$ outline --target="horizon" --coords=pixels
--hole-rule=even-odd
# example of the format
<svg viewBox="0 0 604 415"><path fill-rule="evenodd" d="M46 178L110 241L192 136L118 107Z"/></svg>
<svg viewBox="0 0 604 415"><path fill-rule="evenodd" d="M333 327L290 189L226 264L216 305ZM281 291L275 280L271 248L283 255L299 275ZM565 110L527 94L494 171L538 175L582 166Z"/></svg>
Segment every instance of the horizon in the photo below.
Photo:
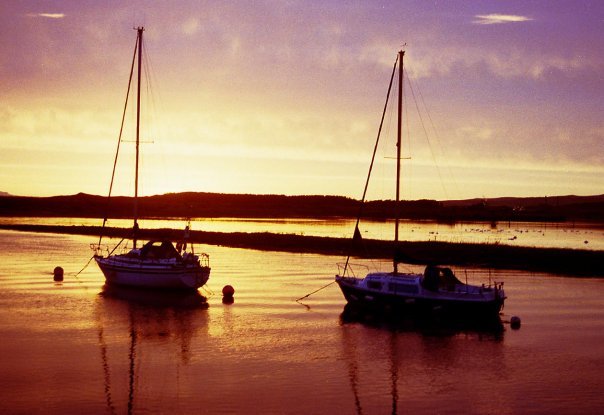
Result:
<svg viewBox="0 0 604 415"><path fill-rule="evenodd" d="M401 199L401 202L412 202L426 200L430 201L443 202L469 201L474 200L523 199L545 199L568 198L591 198L604 197L604 193L600 194L584 195L569 194L559 195L525 196L527 197L511 196L498 196L485 198L481 197L476 197L461 199L429 199L425 198L415 199ZM315 194L299 194L257 193L232 193L199 191L199 192L184 191L182 192L170 192L158 194L139 196L139 198L148 197L153 197L184 194L185 193L222 195L229 196L273 196L296 197L324 197L347 198L358 201L361 199L343 195ZM91 196L95 197L106 198L106 195L79 192L72 194L62 194L46 196L18 195L8 193L0 190L0 197L46 198L61 197ZM367 199L366 202L387 201L394 201L394 198L390 199ZM110 197L134 198L133 195L118 194Z"/></svg>
<svg viewBox="0 0 604 415"><path fill-rule="evenodd" d="M406 95L404 152L402 200L457 200L510 197L596 196L604 192L604 49L601 34L604 24L604 3L593 1L496 1L434 4L413 0L404 9L396 2L304 2L224 3L184 1L174 5L136 1L126 4L113 0L97 4L62 1L47 3L27 0L6 3L0 16L0 74L4 84L0 115L0 189L16 196L46 197L81 193L104 195L108 189L136 34L132 27L145 26L145 50L153 94L144 98L140 196L187 192L300 196L321 195L361 198L392 68L397 52L405 42ZM394 143L387 138L397 127L390 113L386 122L368 200L394 200ZM113 193L126 196L133 193L132 144L123 142ZM131 141L133 113L129 111L124 141ZM423 110L422 120L415 114L416 106Z"/></svg>

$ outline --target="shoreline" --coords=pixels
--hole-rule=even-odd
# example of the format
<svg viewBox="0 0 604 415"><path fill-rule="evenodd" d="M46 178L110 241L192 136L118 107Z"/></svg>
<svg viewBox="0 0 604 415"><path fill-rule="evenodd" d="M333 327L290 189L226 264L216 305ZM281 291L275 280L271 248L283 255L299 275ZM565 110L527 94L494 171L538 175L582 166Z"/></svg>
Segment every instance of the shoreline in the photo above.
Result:
<svg viewBox="0 0 604 415"><path fill-rule="evenodd" d="M191 231L189 241L196 244L217 245L226 247L297 253L311 253L344 257L349 254L353 257L372 259L391 259L395 252L404 253L402 262L416 265L431 264L530 271L582 277L604 277L604 251L599 251L553 248L517 247L505 245L437 242L433 241L410 242L402 240L396 247L393 241L366 239L360 242L345 238L293 235L264 232L260 233ZM22 225L0 225L0 229L14 231L99 236L102 230L105 237L126 238L131 237L131 229L110 227L103 229L99 226ZM182 239L182 230L170 229L140 229L139 239L169 239L174 241Z"/></svg>

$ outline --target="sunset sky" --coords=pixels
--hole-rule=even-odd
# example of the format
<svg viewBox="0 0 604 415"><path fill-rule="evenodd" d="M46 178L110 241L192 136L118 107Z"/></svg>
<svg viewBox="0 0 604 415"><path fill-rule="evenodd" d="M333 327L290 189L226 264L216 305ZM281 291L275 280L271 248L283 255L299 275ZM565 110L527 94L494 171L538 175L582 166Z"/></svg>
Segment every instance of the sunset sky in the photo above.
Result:
<svg viewBox="0 0 604 415"><path fill-rule="evenodd" d="M406 43L405 66L412 88L405 84L409 139L404 143L403 198L459 199L475 197L581 195L604 194L604 2L598 0L478 1L198 1L49 1L5 0L0 3L0 190L15 195L52 196L82 192L103 195L108 189L136 35L135 26L144 26L150 91L143 99L141 194L146 195L185 191L276 194L327 194L360 198L396 53ZM395 113L388 114L370 199L393 198ZM129 109L116 186L117 194L132 193L133 112ZM418 123L416 105L420 110L423 124Z"/></svg>

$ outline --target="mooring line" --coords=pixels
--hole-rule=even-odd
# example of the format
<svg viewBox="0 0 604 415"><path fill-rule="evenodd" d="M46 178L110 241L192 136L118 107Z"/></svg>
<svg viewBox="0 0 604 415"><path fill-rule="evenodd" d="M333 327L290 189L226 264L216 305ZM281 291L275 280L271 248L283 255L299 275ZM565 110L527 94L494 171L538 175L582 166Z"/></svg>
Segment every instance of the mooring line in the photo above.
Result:
<svg viewBox="0 0 604 415"><path fill-rule="evenodd" d="M306 295L295 300L297 302L306 298L313 294L317 293L317 292L322 290L325 288L326 288L336 282L335 280L328 284Z"/></svg>
<svg viewBox="0 0 604 415"><path fill-rule="evenodd" d="M78 277L88 266L94 257L94 254L88 261L86 264L80 271L75 274L71 273L66 275L72 275L81 286L83 283ZM85 285L82 286L86 289L84 290L88 290L88 287Z"/></svg>
<svg viewBox="0 0 604 415"><path fill-rule="evenodd" d="M78 277L89 265L94 258L95 258L96 254L93 254L93 255L84 266L80 271L75 274L70 274L68 275L73 275L78 282L78 283L82 284L82 282ZM113 254L113 253L126 238L125 237L120 240L120 241L113 249L109 254L109 255ZM89 288L85 286L86 290L87 289Z"/></svg>
<svg viewBox="0 0 604 415"><path fill-rule="evenodd" d="M78 277L88 266L93 259L94 259L95 255L93 255L88 261L84 267L78 272L73 276L79 281Z"/></svg>

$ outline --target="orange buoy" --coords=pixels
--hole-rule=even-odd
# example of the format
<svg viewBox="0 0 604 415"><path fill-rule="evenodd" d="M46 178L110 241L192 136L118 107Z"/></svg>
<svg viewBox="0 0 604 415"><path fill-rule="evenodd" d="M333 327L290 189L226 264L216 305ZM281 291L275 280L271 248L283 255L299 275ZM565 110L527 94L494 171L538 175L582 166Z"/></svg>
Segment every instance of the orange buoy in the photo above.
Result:
<svg viewBox="0 0 604 415"><path fill-rule="evenodd" d="M64 271L62 267L58 266L56 268L55 266L53 273L54 277L53 278L55 282L59 282L63 281Z"/></svg>

